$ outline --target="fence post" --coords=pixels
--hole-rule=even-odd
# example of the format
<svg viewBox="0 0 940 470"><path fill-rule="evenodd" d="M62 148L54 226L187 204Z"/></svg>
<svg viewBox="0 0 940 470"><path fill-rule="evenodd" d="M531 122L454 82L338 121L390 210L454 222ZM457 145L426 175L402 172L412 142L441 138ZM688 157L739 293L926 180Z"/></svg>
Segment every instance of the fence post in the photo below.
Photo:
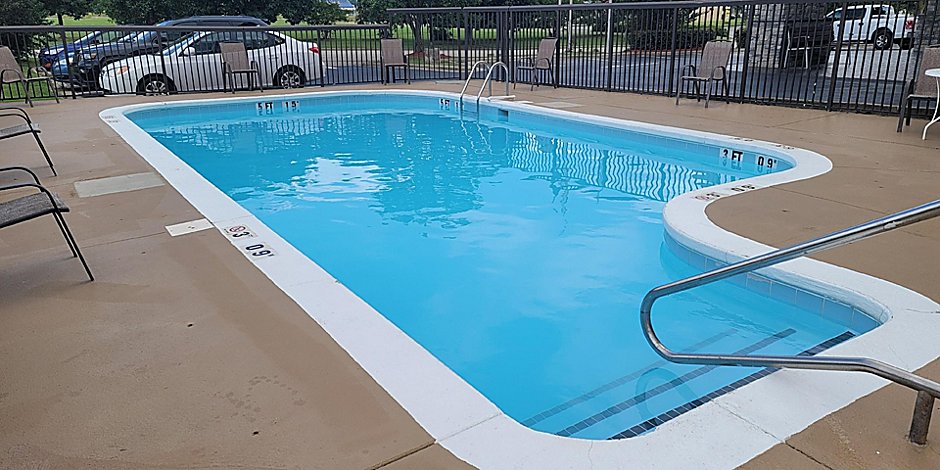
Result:
<svg viewBox="0 0 940 470"><path fill-rule="evenodd" d="M613 62L613 26L612 22L613 18L613 8L609 6L607 17L606 44L607 70L606 90L611 92L612 88Z"/></svg>
<svg viewBox="0 0 940 470"><path fill-rule="evenodd" d="M754 19L757 6L755 5L750 5L745 30L745 43L744 50L743 67L739 89L739 101L743 102L747 95L748 79L750 64L751 40L751 36L754 32Z"/></svg>
<svg viewBox="0 0 940 470"><path fill-rule="evenodd" d="M73 68L72 64L72 60L69 56L68 46L66 34L64 28L60 26L60 35L66 64L69 76L70 86L70 90L72 99L76 99ZM73 55L80 52L79 50L74 50Z"/></svg>
<svg viewBox="0 0 940 470"><path fill-rule="evenodd" d="M463 77L468 78L470 73L469 69L470 61L470 54L472 30L469 20L469 13L462 7L461 7L464 31L464 50L463 71L464 69Z"/></svg>
<svg viewBox="0 0 940 470"><path fill-rule="evenodd" d="M844 0L841 7L843 13L840 20L838 31L838 36L836 46L836 51L832 67L832 74L830 78L829 92L826 107L826 111L831 111L834 103L836 81L839 73L838 69L842 52L843 40L846 22L846 15L844 14L848 8L848 2Z"/></svg>
<svg viewBox="0 0 940 470"><path fill-rule="evenodd" d="M324 66L323 56L323 52L327 49L323 47L322 35L321 34L321 29L317 28L316 31L317 40L316 43L319 48L320 52L317 56L318 58L318 65L320 72L320 86L325 88L326 72L327 72Z"/></svg>
<svg viewBox="0 0 940 470"><path fill-rule="evenodd" d="M556 88L559 86L559 82L561 58L561 27L562 23L561 18L562 11L559 9L557 12L555 29L557 38L554 56L554 64L551 66L555 69L552 74L553 78L553 87ZM567 29L569 38L569 46L570 44L570 40L571 22L569 21ZM568 13L572 13L570 9Z"/></svg>
<svg viewBox="0 0 940 470"><path fill-rule="evenodd" d="M165 50L166 46L164 39L164 35L158 30L156 33L158 39L159 49L157 53L160 59L161 65L161 69L163 76L164 80L167 81L167 87L166 94L169 95L170 93L170 89L167 77L166 68L165 56L162 52ZM232 78L233 86L233 90L235 86L234 78ZM259 79L260 82L260 76Z"/></svg>
<svg viewBox="0 0 940 470"><path fill-rule="evenodd" d="M672 10L671 39L671 53L668 82L668 95L672 96L675 91L674 87L677 45L677 39L678 19L679 11L677 7Z"/></svg>

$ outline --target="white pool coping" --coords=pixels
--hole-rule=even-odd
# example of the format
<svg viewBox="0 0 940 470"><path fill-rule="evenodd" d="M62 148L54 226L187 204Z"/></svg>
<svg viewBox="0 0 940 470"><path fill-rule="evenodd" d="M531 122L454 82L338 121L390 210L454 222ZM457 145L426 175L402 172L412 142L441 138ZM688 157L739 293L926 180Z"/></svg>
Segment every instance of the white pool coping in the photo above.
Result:
<svg viewBox="0 0 940 470"><path fill-rule="evenodd" d="M829 414L888 384L886 380L860 373L785 370L770 375L691 410L641 436L615 441L600 441L561 437L529 429L512 419L402 331L124 116L127 112L148 108L234 101L260 101L343 94L397 94L420 95L455 99L458 95L446 92L384 89L376 91L337 91L139 104L108 109L99 115L134 149L262 271L334 338L437 442L464 461L484 469L529 468L733 468L744 463ZM786 262L764 273L793 285L810 287L887 320L880 327L828 350L820 355L867 356L913 371L940 356L940 343L935 340L940 328L940 305L930 299L896 284L811 259ZM770 247L721 229L709 220L704 209L718 196L731 198L742 183L765 187L816 176L832 169L828 159L810 151L722 135L543 108L526 104L501 101L489 104L509 110L514 109L722 145L731 139L738 148L785 153L795 168L679 195L664 208L664 222L668 235L689 248L716 259L733 261L767 252Z"/></svg>

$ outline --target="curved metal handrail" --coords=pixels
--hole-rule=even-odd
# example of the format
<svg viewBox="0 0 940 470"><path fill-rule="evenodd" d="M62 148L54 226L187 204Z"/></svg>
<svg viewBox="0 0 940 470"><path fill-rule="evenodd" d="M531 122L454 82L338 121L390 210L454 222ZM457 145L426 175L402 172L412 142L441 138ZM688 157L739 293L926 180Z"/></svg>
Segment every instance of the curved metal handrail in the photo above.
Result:
<svg viewBox="0 0 940 470"><path fill-rule="evenodd" d="M468 87L478 66L483 65L488 71L490 68L489 64L485 61L481 60L474 63L469 70L468 75L466 79L463 87L460 94L459 98L459 102L462 110L463 98Z"/></svg>
<svg viewBox="0 0 940 470"><path fill-rule="evenodd" d="M651 320L651 311L656 299L734 276L844 245L922 221L940 216L940 200L929 203L867 222L802 243L774 251L654 288L643 298L640 309L641 324L646 339L659 355L672 362L688 364L854 371L870 373L915 390L918 394L909 439L920 446L925 444L934 398L940 398L940 384L894 366L871 358L825 356L820 357L757 355L701 354L678 353L667 348L654 331Z"/></svg>
<svg viewBox="0 0 940 470"><path fill-rule="evenodd" d="M509 95L509 73L508 66L500 60L491 65L477 95L476 104L477 112L479 112L479 104L484 89L489 83L489 93L492 97L492 85L491 80L493 71L499 66L506 72L505 91L505 95Z"/></svg>

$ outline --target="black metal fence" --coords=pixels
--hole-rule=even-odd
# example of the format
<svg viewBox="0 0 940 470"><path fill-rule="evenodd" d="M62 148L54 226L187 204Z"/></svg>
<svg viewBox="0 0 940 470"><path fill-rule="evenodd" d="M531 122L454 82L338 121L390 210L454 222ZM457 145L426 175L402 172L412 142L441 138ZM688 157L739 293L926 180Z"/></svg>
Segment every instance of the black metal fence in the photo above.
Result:
<svg viewBox="0 0 940 470"><path fill-rule="evenodd" d="M684 66L697 63L705 42L724 39L735 44L728 69L732 100L859 112L894 113L916 71L922 48L940 42L939 0L927 0L882 4L796 0L721 0L460 8L393 9L391 25L363 25L280 27L225 27L203 28L121 26L99 27L0 26L0 44L12 47L23 71L33 68L53 75L62 95L120 93L220 91L229 86L217 53L219 42L237 41L245 44L265 87L314 86L376 82L381 81L380 37L403 38L413 80L462 80L471 72L480 77L484 69L469 70L478 61L506 63L509 74L496 73L498 79L516 81L530 78L516 73L519 62L534 57L541 38L559 38L553 59L554 82L563 87L675 95ZM18 84L2 84L4 99L21 99L23 91ZM30 84L34 96L52 96L45 81ZM247 76L235 76L236 87L247 87Z"/></svg>
<svg viewBox="0 0 940 470"><path fill-rule="evenodd" d="M396 35L403 38L414 53L426 59L424 68L416 72L418 78L446 79L466 76L474 61L503 62L509 66L509 81L526 79L515 72L518 62L535 57L540 38L559 38L553 61L558 86L669 95L676 93L682 68L698 61L705 42L712 40L731 40L735 46L728 67L732 100L860 112L894 113L914 74L921 51L927 45L940 42L936 0L883 4L794 0L728 0L710 1L638 2L634 3L458 8L392 9Z"/></svg>
<svg viewBox="0 0 940 470"><path fill-rule="evenodd" d="M374 82L380 81L380 38L390 35L388 25L348 25L342 26L269 27L148 27L134 26L66 27L31 26L0 27L0 46L10 47L24 76L51 75L54 79L52 88L44 81L29 82L30 96L51 97L55 87L60 96L136 93L191 92L209 92L248 87L250 73L226 75L220 52L220 43L239 42L245 45L249 66L258 70L256 82L267 88L279 88ZM3 83L3 99L23 99L25 91L19 83Z"/></svg>

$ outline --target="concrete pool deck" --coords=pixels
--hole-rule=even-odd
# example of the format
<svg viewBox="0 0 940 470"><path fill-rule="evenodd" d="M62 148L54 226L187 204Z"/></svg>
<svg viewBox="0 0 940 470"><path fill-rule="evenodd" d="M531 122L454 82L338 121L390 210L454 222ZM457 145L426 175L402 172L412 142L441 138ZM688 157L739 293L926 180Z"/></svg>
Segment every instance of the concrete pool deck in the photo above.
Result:
<svg viewBox="0 0 940 470"><path fill-rule="evenodd" d="M171 238L163 227L202 217L169 185L78 198L74 182L153 171L96 116L104 108L157 100L140 96L40 103L30 113L45 128L44 138L61 176L52 178L28 136L0 143L0 166L23 164L34 168L74 209L68 219L99 280L83 283L81 265L72 259L50 220L39 220L0 231L0 379L0 468L378 468L462 468L462 463L438 445L300 309L212 229ZM547 88L530 93L520 86L517 98L569 110L768 140L814 150L832 159L835 169L823 176L718 201L707 212L721 227L771 245L788 244L940 197L940 132L921 142L917 124L903 134L895 134L893 118L719 103L706 110L690 99L675 108L669 98ZM935 429L926 448L915 448L903 441L913 404L913 392L891 385L826 418L750 462L751 468L940 468L940 446ZM931 221L819 256L825 260L895 282L940 300L940 221ZM418 83L400 87L460 91L457 84ZM940 380L940 364L932 363L921 372Z"/></svg>

